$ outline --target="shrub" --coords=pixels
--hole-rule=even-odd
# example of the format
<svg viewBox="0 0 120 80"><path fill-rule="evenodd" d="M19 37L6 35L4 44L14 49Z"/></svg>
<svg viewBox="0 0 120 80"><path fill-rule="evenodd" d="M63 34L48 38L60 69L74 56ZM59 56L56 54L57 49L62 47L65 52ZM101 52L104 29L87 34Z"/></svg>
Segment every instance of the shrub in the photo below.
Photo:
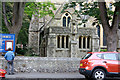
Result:
<svg viewBox="0 0 120 80"><path fill-rule="evenodd" d="M100 52L107 52L107 49L101 49Z"/></svg>

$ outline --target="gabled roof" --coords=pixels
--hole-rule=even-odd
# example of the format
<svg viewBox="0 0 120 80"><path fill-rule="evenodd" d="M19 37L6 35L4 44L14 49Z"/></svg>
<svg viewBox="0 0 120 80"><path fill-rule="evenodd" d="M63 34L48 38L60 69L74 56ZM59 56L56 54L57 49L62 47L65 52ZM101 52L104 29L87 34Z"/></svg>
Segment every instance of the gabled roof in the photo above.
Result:
<svg viewBox="0 0 120 80"><path fill-rule="evenodd" d="M42 18L35 17L33 14L32 17L30 24L29 31L37 32L41 30L46 26L49 24L52 19L52 17L48 15ZM61 4L55 4L55 7L58 9L54 10L53 11L53 12L56 16L56 14L62 6Z"/></svg>

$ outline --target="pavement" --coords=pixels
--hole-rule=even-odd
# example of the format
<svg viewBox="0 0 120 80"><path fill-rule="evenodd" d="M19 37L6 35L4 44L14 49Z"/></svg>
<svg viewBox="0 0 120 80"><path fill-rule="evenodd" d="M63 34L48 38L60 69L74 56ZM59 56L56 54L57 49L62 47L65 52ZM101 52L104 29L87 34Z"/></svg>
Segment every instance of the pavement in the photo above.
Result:
<svg viewBox="0 0 120 80"><path fill-rule="evenodd" d="M16 73L13 75L7 75L6 73L6 79L4 80L81 80L79 79L83 80L84 79L85 80L85 77L77 72L75 73Z"/></svg>
<svg viewBox="0 0 120 80"><path fill-rule="evenodd" d="M77 73L16 73L13 75L7 75L6 73L6 78L1 80L86 80L84 76L80 74L78 73L80 72L75 72ZM106 80L120 80L120 76L119 78L115 78L111 77L113 78L109 78Z"/></svg>

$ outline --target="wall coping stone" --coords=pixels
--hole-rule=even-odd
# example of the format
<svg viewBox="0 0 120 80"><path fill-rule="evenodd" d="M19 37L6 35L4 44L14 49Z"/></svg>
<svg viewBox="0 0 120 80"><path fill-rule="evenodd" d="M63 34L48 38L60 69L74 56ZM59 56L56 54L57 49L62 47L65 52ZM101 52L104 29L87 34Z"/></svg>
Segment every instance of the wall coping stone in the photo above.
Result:
<svg viewBox="0 0 120 80"><path fill-rule="evenodd" d="M63 57L31 57L21 56L17 56L16 55L15 60L39 60L37 59L42 60L81 60L81 58L75 58ZM6 59L4 57L0 56L0 59Z"/></svg>

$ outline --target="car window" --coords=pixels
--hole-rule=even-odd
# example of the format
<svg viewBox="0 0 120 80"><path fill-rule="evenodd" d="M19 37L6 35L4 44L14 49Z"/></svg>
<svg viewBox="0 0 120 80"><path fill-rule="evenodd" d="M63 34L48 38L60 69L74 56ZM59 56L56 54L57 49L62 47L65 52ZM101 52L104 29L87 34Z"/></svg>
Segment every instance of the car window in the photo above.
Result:
<svg viewBox="0 0 120 80"><path fill-rule="evenodd" d="M102 54L97 54L97 57L102 58Z"/></svg>
<svg viewBox="0 0 120 80"><path fill-rule="evenodd" d="M87 59L93 54L87 54L81 59Z"/></svg>
<svg viewBox="0 0 120 80"><path fill-rule="evenodd" d="M116 54L111 53L108 53L104 54L103 58L105 59L112 60L117 60Z"/></svg>
<svg viewBox="0 0 120 80"><path fill-rule="evenodd" d="M118 60L120 60L120 52L118 55Z"/></svg>

